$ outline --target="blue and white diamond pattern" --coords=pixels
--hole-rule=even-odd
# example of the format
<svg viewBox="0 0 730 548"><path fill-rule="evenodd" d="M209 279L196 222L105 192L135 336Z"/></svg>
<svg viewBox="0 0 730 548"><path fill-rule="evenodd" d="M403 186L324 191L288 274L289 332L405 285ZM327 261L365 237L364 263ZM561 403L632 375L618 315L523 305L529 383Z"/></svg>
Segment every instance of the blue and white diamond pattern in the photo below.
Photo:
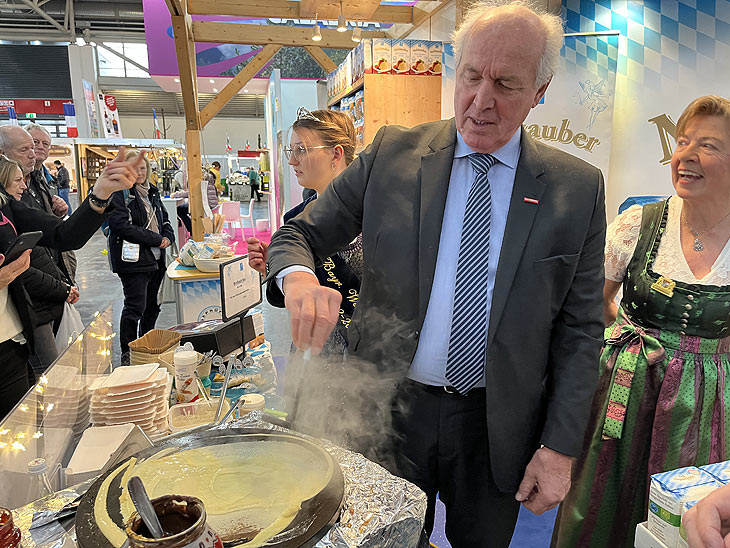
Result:
<svg viewBox="0 0 730 548"><path fill-rule="evenodd" d="M730 68L730 0L563 0L563 12L566 22L566 32L588 32L612 30L619 30L617 73L617 92L640 96L643 87L658 90L674 87L695 89L697 74L725 74ZM564 58L567 70L571 72L571 65L584 67L602 76L604 66L602 56L607 52L610 64L610 50L604 53L591 46L591 42L580 39L565 39Z"/></svg>
<svg viewBox="0 0 730 548"><path fill-rule="evenodd" d="M220 280L195 280L197 281L182 282L180 288L182 295L182 302L177 305L182 307L183 323L197 321L208 319L220 318L221 300Z"/></svg>

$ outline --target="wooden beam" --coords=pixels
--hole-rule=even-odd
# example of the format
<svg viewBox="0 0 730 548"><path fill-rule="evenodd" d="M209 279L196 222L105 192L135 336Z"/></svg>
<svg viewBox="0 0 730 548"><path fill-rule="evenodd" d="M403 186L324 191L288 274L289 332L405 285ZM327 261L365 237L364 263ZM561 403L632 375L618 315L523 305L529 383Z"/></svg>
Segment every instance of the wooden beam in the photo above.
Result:
<svg viewBox="0 0 730 548"><path fill-rule="evenodd" d="M313 17L307 18L300 14L301 2L289 0L218 0L214 2L207 0L188 0L188 10L190 14L199 15L222 15L244 17L279 18L284 19L313 19ZM360 21L398 23L412 23L414 8L407 6L399 6L383 5L378 7L369 18L356 17L354 13L349 13L345 11L348 21Z"/></svg>
<svg viewBox="0 0 730 548"><path fill-rule="evenodd" d="M188 8L191 14L202 15L225 15L246 17L279 18L299 19L299 2L288 0L218 0L214 2L210 0L188 0Z"/></svg>
<svg viewBox="0 0 730 548"><path fill-rule="evenodd" d="M188 178L189 204L189 213L191 217L193 232L192 236L195 241L203 241L204 237L204 230L202 224L202 220L205 216L202 203L202 168L201 145L201 131L198 129L186 129L185 134L185 141L186 149L185 153Z"/></svg>
<svg viewBox="0 0 730 548"><path fill-rule="evenodd" d="M172 15L171 19L174 33L179 75L185 115L185 126L186 164L189 198L189 211L193 226L193 237L199 241L203 238L202 218L204 214L202 198L202 161L200 152L201 144L201 129L200 116L198 107L197 72L195 53L195 47L192 31L192 21L190 15Z"/></svg>
<svg viewBox="0 0 730 548"><path fill-rule="evenodd" d="M203 21L194 21L192 24L193 34L195 42L203 42L233 44L246 44L255 45L278 44L284 46L290 46L301 47L316 44L311 39L313 29L304 27L297 27L227 23ZM323 48L346 49L352 49L356 44L352 42L350 33L340 33L332 29L321 29L322 39L316 45ZM388 36L385 32L363 31L362 38L387 38Z"/></svg>
<svg viewBox="0 0 730 548"><path fill-rule="evenodd" d="M318 46L304 46L304 47L313 59L322 67L324 71L328 74L332 72L337 68L337 64Z"/></svg>
<svg viewBox="0 0 730 548"><path fill-rule="evenodd" d="M313 18L316 16L321 19L335 20L340 14L341 8L346 18L355 20L360 19L368 20L373 15L380 5L380 0L301 0L300 4L300 17L307 18Z"/></svg>
<svg viewBox="0 0 730 548"><path fill-rule="evenodd" d="M200 119L202 128L252 79L273 57L282 47L278 45L269 44L259 51L255 57L251 59L241 71L204 107L200 114Z"/></svg>
<svg viewBox="0 0 730 548"><path fill-rule="evenodd" d="M195 53L190 16L172 16L172 23L175 39L179 73L186 120L186 129L200 129L200 121L198 111L197 84L197 69L195 61Z"/></svg>
<svg viewBox="0 0 730 548"><path fill-rule="evenodd" d="M435 15L445 7L451 4L451 0L439 0L439 4L431 11L427 11L414 8L414 14L412 26L399 35L396 39L402 39L406 38L419 26Z"/></svg>
<svg viewBox="0 0 730 548"><path fill-rule="evenodd" d="M186 14L186 12L184 4L184 0L165 0L167 7L170 12L171 16L181 16Z"/></svg>

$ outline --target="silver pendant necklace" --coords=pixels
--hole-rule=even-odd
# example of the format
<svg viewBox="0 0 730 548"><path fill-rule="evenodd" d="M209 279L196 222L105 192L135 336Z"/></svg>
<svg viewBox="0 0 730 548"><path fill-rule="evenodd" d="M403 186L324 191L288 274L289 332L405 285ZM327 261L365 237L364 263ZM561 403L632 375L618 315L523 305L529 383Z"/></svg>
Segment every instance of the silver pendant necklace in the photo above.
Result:
<svg viewBox="0 0 730 548"><path fill-rule="evenodd" d="M715 228L726 219L730 215L730 211L719 221L710 227L702 231L698 231L694 230L692 226L690 226L687 220L683 209L682 215L684 222L693 236L694 236L694 240L692 248L694 252L700 252L704 250L704 246L700 238L701 235L707 233Z"/></svg>

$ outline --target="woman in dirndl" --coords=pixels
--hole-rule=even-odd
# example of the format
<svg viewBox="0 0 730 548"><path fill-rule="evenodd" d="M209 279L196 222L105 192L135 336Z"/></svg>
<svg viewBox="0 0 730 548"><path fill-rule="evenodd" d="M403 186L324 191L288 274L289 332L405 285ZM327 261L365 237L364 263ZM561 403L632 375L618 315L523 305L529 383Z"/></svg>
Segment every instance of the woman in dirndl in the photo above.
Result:
<svg viewBox="0 0 730 548"><path fill-rule="evenodd" d="M657 203L632 207L620 214L608 228L606 250L605 316L608 325L600 363L600 378L584 449L574 471L573 488L560 508L551 546L563 548L633 548L636 525L647 519L648 491L652 474L692 465L698 466L730 459L730 195L730 100L708 95L695 100L684 110L677 124L677 145L671 160L672 181L676 195ZM613 300L623 285L623 297L618 308Z"/></svg>

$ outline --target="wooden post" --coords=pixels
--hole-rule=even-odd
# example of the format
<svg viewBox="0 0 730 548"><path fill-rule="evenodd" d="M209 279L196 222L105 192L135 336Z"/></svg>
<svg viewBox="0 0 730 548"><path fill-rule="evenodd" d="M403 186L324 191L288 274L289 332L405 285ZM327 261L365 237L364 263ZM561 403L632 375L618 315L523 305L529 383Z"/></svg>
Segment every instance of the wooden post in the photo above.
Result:
<svg viewBox="0 0 730 548"><path fill-rule="evenodd" d="M197 71L195 59L195 50L192 31L192 22L189 15L173 15L172 19L182 94L184 106L186 126L185 138L187 165L187 177L189 197L189 212L192 220L193 238L198 241L203 239L202 219L204 215L202 199L202 162L200 150L201 146L201 128L197 88Z"/></svg>

